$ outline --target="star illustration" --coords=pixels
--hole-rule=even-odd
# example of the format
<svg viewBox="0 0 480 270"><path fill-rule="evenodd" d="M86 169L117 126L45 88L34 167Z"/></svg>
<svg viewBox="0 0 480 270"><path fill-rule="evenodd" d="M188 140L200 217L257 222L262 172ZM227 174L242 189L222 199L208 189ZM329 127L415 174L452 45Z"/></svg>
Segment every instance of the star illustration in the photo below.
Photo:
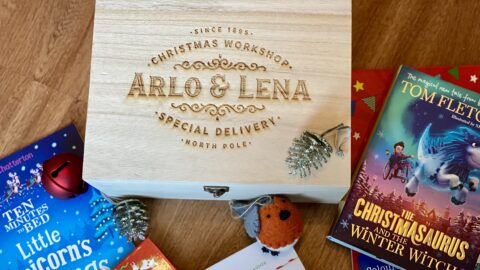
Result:
<svg viewBox="0 0 480 270"><path fill-rule="evenodd" d="M377 133L377 135L381 138L385 137L384 136L384 135L383 131L379 130Z"/></svg>
<svg viewBox="0 0 480 270"><path fill-rule="evenodd" d="M476 83L478 79L478 77L474 74L475 75L471 75L470 78L470 82Z"/></svg>
<svg viewBox="0 0 480 270"><path fill-rule="evenodd" d="M359 140L360 138L361 137L359 132L354 132L353 138L356 140Z"/></svg>
<svg viewBox="0 0 480 270"><path fill-rule="evenodd" d="M356 81L356 82L354 86L353 87L355 88L356 92L358 92L364 90L364 83L357 80Z"/></svg>
<svg viewBox="0 0 480 270"><path fill-rule="evenodd" d="M340 221L342 222L340 223L343 228L344 229L348 229L349 224L347 220L343 219L345 220Z"/></svg>

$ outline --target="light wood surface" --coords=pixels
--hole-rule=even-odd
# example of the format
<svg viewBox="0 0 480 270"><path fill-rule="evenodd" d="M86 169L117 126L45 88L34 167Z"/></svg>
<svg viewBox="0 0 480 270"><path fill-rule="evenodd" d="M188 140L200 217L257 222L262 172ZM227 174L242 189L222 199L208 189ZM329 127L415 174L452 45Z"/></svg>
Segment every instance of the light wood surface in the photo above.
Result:
<svg viewBox="0 0 480 270"><path fill-rule="evenodd" d="M67 1L48 1L2 0L0 4L0 114L0 152L3 157L71 122L84 134L92 41L94 2L89 0ZM353 0L353 68L396 68L400 63L414 66L479 64L480 54L480 36L474 32L479 23L480 4L477 0L439 1ZM152 217L152 239L179 269L202 269L243 248L252 242L244 233L240 222L231 219L226 203L220 202L166 200L149 200ZM350 269L349 252L345 248L326 242L325 237L337 212L337 205L301 204L300 208L305 220L305 233L296 248L307 269L345 270Z"/></svg>
<svg viewBox="0 0 480 270"><path fill-rule="evenodd" d="M226 186L231 189L219 199L250 199L268 193L294 194L302 199L337 203L350 187L349 150L344 156L332 155L322 170L315 170L305 179L289 174L285 161L292 140L308 130L320 133L342 123L350 125L351 15L351 0L287 1L225 1L221 3L208 1L194 1L179 7L177 1L164 1L97 0L95 14L84 162L84 179L107 194L116 196L133 195L162 198L213 199L212 195L204 191L204 186ZM151 75L162 89L152 88ZM225 92L211 90L225 86ZM279 88L287 89L287 93L281 94ZM344 139L348 132L343 132L339 137ZM187 84L192 78L199 82ZM332 145L334 136L329 136Z"/></svg>

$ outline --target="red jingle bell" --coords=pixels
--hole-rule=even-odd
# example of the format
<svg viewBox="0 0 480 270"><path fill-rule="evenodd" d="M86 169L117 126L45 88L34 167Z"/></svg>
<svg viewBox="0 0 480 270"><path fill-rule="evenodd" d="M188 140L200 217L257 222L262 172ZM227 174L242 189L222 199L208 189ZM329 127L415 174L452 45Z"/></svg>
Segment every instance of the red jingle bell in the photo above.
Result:
<svg viewBox="0 0 480 270"><path fill-rule="evenodd" d="M81 158L73 154L66 153L55 156L43 163L42 183L47 192L59 199L67 199L72 198L86 192L88 185L82 180L82 168L83 162Z"/></svg>

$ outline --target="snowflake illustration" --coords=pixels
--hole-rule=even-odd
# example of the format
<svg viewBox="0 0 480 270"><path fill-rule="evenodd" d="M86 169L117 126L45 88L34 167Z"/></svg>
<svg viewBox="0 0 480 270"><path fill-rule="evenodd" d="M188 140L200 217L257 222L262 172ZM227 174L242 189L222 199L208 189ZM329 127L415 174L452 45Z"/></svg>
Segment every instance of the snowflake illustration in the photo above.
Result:
<svg viewBox="0 0 480 270"><path fill-rule="evenodd" d="M350 220L353 218L352 214L348 214L347 218Z"/></svg>
<svg viewBox="0 0 480 270"><path fill-rule="evenodd" d="M347 220L343 219L345 220L340 221L342 222L340 223L343 228L344 229L348 229L349 224Z"/></svg>

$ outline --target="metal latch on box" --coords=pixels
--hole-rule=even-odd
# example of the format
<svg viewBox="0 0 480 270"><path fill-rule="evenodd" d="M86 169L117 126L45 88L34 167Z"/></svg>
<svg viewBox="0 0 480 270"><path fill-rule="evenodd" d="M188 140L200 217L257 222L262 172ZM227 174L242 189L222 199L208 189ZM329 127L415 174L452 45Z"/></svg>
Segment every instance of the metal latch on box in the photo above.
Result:
<svg viewBox="0 0 480 270"><path fill-rule="evenodd" d="M225 193L229 191L229 187L225 186L204 186L204 191L208 192L212 194L214 198L218 198L225 194Z"/></svg>

